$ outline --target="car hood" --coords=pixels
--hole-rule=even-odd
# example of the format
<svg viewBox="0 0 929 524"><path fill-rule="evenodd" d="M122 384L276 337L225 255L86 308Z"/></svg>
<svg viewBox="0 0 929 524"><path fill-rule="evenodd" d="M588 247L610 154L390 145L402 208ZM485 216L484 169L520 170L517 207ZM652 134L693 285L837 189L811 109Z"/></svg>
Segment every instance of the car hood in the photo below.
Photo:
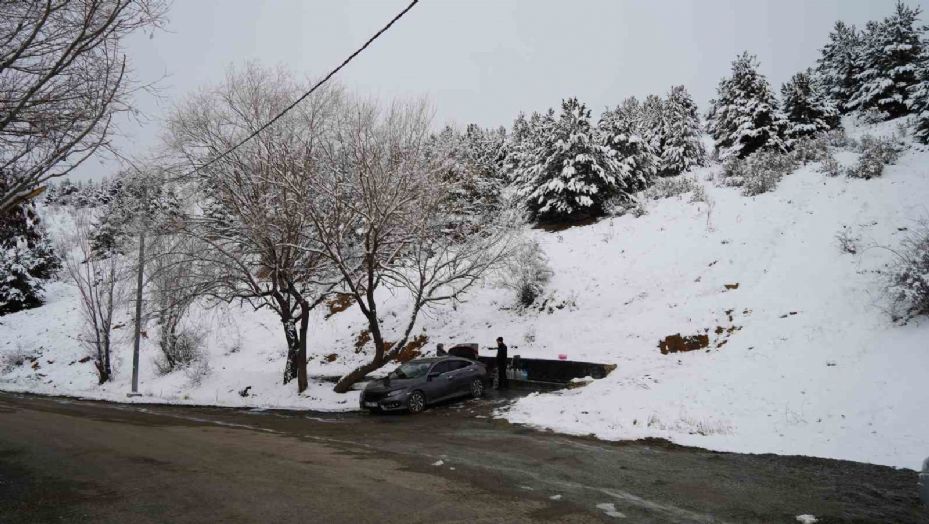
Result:
<svg viewBox="0 0 929 524"><path fill-rule="evenodd" d="M390 391L404 389L418 383L421 379L395 379L383 378L369 382L365 388L365 391L375 392Z"/></svg>

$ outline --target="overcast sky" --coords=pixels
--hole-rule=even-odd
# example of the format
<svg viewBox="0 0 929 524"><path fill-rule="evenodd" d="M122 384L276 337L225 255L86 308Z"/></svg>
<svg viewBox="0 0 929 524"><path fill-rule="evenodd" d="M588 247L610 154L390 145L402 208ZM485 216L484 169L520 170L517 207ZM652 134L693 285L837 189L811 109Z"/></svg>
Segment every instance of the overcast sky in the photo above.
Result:
<svg viewBox="0 0 929 524"><path fill-rule="evenodd" d="M383 98L428 95L436 109L436 124L473 122L486 126L509 125L517 112L556 108L562 98L576 95L593 109L595 115L631 95L664 94L672 84L685 84L704 112L720 78L728 72L731 60L744 49L758 55L762 71L776 86L812 63L837 18L858 25L891 13L895 0L422 0L414 9L337 77L347 88ZM167 31L133 37L127 50L138 80L151 81L161 77L161 100L141 94L136 103L150 118L144 125L123 124L125 150L138 155L157 144L161 119L174 104L196 88L220 81L229 65L248 60L285 66L299 75L322 75L335 66L409 2L402 0L175 0L170 10ZM82 170L81 177L100 176L116 168L110 163L93 162ZM926 10L929 0L911 1Z"/></svg>

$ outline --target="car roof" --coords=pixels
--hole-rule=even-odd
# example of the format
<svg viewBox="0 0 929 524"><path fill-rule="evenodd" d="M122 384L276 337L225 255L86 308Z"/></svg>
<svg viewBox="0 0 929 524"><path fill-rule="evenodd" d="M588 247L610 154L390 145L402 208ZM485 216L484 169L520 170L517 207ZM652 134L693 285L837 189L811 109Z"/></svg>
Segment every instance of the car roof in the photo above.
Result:
<svg viewBox="0 0 929 524"><path fill-rule="evenodd" d="M408 361L411 362L434 363L449 360L461 360L466 361L468 360L463 358L452 356L439 356L437 357L431 357L419 358Z"/></svg>

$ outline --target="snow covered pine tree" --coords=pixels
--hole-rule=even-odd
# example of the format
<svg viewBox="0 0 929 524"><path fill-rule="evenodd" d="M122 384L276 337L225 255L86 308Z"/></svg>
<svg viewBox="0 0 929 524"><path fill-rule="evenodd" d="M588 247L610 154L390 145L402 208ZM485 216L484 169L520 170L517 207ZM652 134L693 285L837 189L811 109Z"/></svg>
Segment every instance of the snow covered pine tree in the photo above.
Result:
<svg viewBox="0 0 929 524"><path fill-rule="evenodd" d="M503 196L504 179L503 174L503 160L506 135L503 130L485 130L471 123L463 134L450 126L430 137L428 147L429 155L443 160L442 171L447 180L453 183L454 192L451 196L454 208L462 211L463 216L455 218L453 227L467 226L466 231L477 231L487 218L502 211L504 201Z"/></svg>
<svg viewBox="0 0 929 524"><path fill-rule="evenodd" d="M929 49L924 48L919 62L917 74L917 83L910 87L907 103L908 110L913 114L912 124L914 128L914 137L924 144L929 144Z"/></svg>
<svg viewBox="0 0 929 524"><path fill-rule="evenodd" d="M645 115L645 105L640 105L636 99L630 97L614 110L608 110L603 113L598 124L601 139L614 153L614 157L617 163L617 188L613 193L631 199L633 193L645 189L652 181L657 173L659 160L652 143L658 140L648 140L649 127L656 120L654 115Z"/></svg>
<svg viewBox="0 0 929 524"><path fill-rule="evenodd" d="M678 175L693 167L705 165L706 159L706 153L701 140L702 129L696 104L684 86L680 85L672 87L664 104L664 139L662 148L660 152L659 171L659 176L671 176Z"/></svg>
<svg viewBox="0 0 929 524"><path fill-rule="evenodd" d="M839 123L839 114L833 102L825 96L822 89L814 82L811 71L796 73L781 89L783 111L789 122L786 132L786 137L790 140L795 140L835 128Z"/></svg>
<svg viewBox="0 0 929 524"><path fill-rule="evenodd" d="M34 204L19 204L3 213L0 222L0 315L38 306L42 303L41 294L45 280L50 279L60 267L60 262L35 211Z"/></svg>
<svg viewBox="0 0 929 524"><path fill-rule="evenodd" d="M760 149L785 151L783 135L787 125L786 119L780 111L775 97L766 78L757 71L758 64L755 57L746 51L732 62L732 76L721 80L717 89L717 98L711 101L711 106L707 118L707 130L713 137L722 160L733 156L743 158Z"/></svg>
<svg viewBox="0 0 929 524"><path fill-rule="evenodd" d="M862 41L860 34L854 26L850 26L841 21L837 21L826 45L822 48L820 57L817 61L816 72L822 83L827 95L834 103L838 110L844 113L847 109L846 105L858 89L858 81L857 76L860 71L859 55L861 51Z"/></svg>
<svg viewBox="0 0 929 524"><path fill-rule="evenodd" d="M563 101L561 116L552 124L551 135L532 156L536 158L537 162L521 169L521 184L517 191L525 201L529 212L533 219L540 222L575 221L602 215L604 210L603 205L619 187L617 176L619 167L612 150L602 144L598 138L596 129L591 123L589 109L574 97Z"/></svg>
<svg viewBox="0 0 929 524"><path fill-rule="evenodd" d="M868 22L864 36L860 60L861 71L856 77L859 83L856 91L848 104L848 108L861 110L872 109L883 112L888 119L904 116L908 111L907 106L910 90L917 82L917 68L922 50L921 38L926 28L917 25L920 13L920 8L911 8L898 1L894 13L880 22Z"/></svg>

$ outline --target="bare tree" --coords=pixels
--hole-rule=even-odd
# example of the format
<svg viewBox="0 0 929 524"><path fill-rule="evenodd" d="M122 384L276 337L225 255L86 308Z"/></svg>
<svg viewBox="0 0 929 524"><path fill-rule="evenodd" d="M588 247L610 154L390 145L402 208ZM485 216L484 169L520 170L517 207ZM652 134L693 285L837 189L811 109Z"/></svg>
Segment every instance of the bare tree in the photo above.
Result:
<svg viewBox="0 0 929 524"><path fill-rule="evenodd" d="M340 113L339 125L329 134L320 152L320 167L315 176L291 176L286 179L292 194L315 195L304 209L312 228L304 232L311 238L303 243L302 249L326 258L341 273L343 285L366 318L375 348L374 358L341 378L334 389L343 393L369 373L394 359L407 343L421 311L428 306L457 300L506 255L509 242L508 228L489 222L477 233L464 234L454 226L461 210L453 207L454 182L444 178L442 168L448 161L428 151L430 111L426 102L395 104L383 112L373 103L358 102L350 105ZM405 291L413 301L401 331L389 342L377 304L382 290Z"/></svg>
<svg viewBox="0 0 929 524"><path fill-rule="evenodd" d="M122 257L116 254L102 255L95 253L92 246L92 228L88 211L78 211L73 215L74 227L68 236L64 238L59 249L63 256L65 270L77 289L80 297L80 309L84 322L84 329L79 338L82 344L90 350L94 357L100 385L109 380L112 375L111 361L112 335L115 311L127 299L126 281L128 265Z"/></svg>
<svg viewBox="0 0 929 524"><path fill-rule="evenodd" d="M112 121L115 114L129 109L128 103L133 87L128 78L128 66L123 51L123 40L132 31L161 25L166 8L165 0L0 0L0 150L0 212L40 192L42 184L52 178L66 175L101 148L108 147L113 129Z"/></svg>
<svg viewBox="0 0 929 524"><path fill-rule="evenodd" d="M201 212L188 220L186 233L199 240L200 281L205 295L224 302L243 301L257 308L270 308L278 314L288 346L284 383L297 379L299 392L306 390L306 342L310 311L323 301L333 286L329 262L310 244L315 241L303 233L311 227L303 211L315 195L291 190L284 181L289 178L312 177L317 168L317 145L340 106L341 93L338 88L323 88L260 135L198 173L191 182L202 197ZM243 69L230 71L224 83L189 100L169 121L168 144L185 167L200 166L260 127L295 98L301 86L285 72L248 64Z"/></svg>
<svg viewBox="0 0 929 524"><path fill-rule="evenodd" d="M183 320L208 284L197 279L203 273L196 267L199 263L197 253L199 242L184 233L155 236L149 247L146 268L146 282L149 287L147 308L150 316L158 321L159 345L162 352L162 361L158 364L161 372L167 372L189 365L199 358L200 334L182 327Z"/></svg>

